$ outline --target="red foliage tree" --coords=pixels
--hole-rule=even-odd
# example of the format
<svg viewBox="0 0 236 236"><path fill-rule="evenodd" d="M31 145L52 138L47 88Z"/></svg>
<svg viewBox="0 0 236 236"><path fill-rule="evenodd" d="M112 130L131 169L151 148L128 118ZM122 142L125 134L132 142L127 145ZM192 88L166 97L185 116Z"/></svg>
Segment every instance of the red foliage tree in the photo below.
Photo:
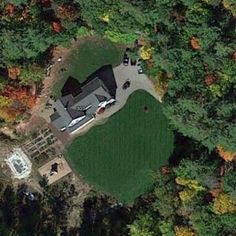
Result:
<svg viewBox="0 0 236 236"><path fill-rule="evenodd" d="M212 74L209 74L205 76L205 81L206 85L210 86L211 85L217 80L217 77L216 76Z"/></svg>
<svg viewBox="0 0 236 236"><path fill-rule="evenodd" d="M232 55L232 59L236 62L236 50L235 50Z"/></svg>
<svg viewBox="0 0 236 236"><path fill-rule="evenodd" d="M52 22L52 28L53 32L58 33L60 33L62 31L62 27L60 22L59 21L56 21Z"/></svg>
<svg viewBox="0 0 236 236"><path fill-rule="evenodd" d="M50 1L52 0L41 0L40 2L42 6L46 7L50 7L52 2Z"/></svg>
<svg viewBox="0 0 236 236"><path fill-rule="evenodd" d="M16 8L13 4L9 3L7 4L6 5L4 9L5 13L5 14L9 15L13 15L15 12Z"/></svg>

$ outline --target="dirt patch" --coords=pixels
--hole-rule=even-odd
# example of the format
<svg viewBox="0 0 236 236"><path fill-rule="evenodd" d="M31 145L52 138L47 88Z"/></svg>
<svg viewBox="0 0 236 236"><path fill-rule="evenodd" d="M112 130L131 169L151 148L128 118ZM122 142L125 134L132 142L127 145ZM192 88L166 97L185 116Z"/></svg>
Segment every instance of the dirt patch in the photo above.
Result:
<svg viewBox="0 0 236 236"><path fill-rule="evenodd" d="M15 133L14 134L14 130L8 127L4 127L0 128L0 135L1 133L7 137L8 137L13 140L16 139L17 139L17 137Z"/></svg>
<svg viewBox="0 0 236 236"><path fill-rule="evenodd" d="M18 125L17 125L16 129L18 133L25 135L30 135L28 134L33 133L35 132L39 129L45 127L46 124L47 126L47 123L43 118L36 115L32 115L29 121L27 122L22 122Z"/></svg>
<svg viewBox="0 0 236 236"><path fill-rule="evenodd" d="M49 127L56 138L61 141L61 142L64 147L66 143L67 145L68 141L69 143L71 138L70 135L66 132L61 132L56 129L53 125L49 124Z"/></svg>
<svg viewBox="0 0 236 236"><path fill-rule="evenodd" d="M48 183L49 185L57 181L70 173L71 173L71 169L67 163L64 158L55 158L38 169L39 172L42 177L44 176L48 179Z"/></svg>
<svg viewBox="0 0 236 236"><path fill-rule="evenodd" d="M7 157L7 156L10 152L11 148L10 145L8 145L2 142L0 142L0 159L2 160Z"/></svg>

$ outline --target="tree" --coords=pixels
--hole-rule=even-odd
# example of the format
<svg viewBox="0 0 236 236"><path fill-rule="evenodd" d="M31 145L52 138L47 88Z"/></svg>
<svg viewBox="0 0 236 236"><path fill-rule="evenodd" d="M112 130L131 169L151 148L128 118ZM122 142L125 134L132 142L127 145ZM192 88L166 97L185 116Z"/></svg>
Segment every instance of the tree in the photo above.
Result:
<svg viewBox="0 0 236 236"><path fill-rule="evenodd" d="M40 82L42 81L45 74L43 68L36 64L34 64L30 66L27 66L21 70L21 73L19 77L21 84L28 85L32 83L33 82Z"/></svg>
<svg viewBox="0 0 236 236"><path fill-rule="evenodd" d="M182 227L176 226L175 229L175 235L178 236L194 236L196 235L191 228L186 227Z"/></svg>
<svg viewBox="0 0 236 236"><path fill-rule="evenodd" d="M235 213L236 213L236 202L232 199L231 199L229 195L222 193L220 193L215 199L213 204L212 209L215 214Z"/></svg>
<svg viewBox="0 0 236 236"><path fill-rule="evenodd" d="M174 230L173 224L169 222L164 221L160 221L158 225L159 225L159 229L161 233L162 236L173 236L175 235Z"/></svg>
<svg viewBox="0 0 236 236"><path fill-rule="evenodd" d="M16 223L17 218L16 217L16 207L14 190L13 190L12 186L8 185L5 189L0 203L3 223L6 227L10 229L14 227Z"/></svg>
<svg viewBox="0 0 236 236"><path fill-rule="evenodd" d="M0 95L0 106L1 108L5 107L9 107L12 103L12 100L10 98L3 96Z"/></svg>
<svg viewBox="0 0 236 236"><path fill-rule="evenodd" d="M158 172L155 177L156 183L155 181L154 195L156 200L153 204L153 209L159 212L159 214L165 218L172 218L174 215L177 207L179 203L179 200L177 196L177 190L175 184L172 179L174 177L171 175L162 175Z"/></svg>
<svg viewBox="0 0 236 236"><path fill-rule="evenodd" d="M230 197L236 201L236 175L235 171L231 171L227 173L226 173L223 178L223 188L224 192L230 195Z"/></svg>
<svg viewBox="0 0 236 236"><path fill-rule="evenodd" d="M201 184L204 187L213 188L217 188L215 187L219 186L218 180L215 175L216 169L216 163L212 162L207 165L203 160L199 161L193 161L185 159L183 159L178 167L174 169L175 174L181 179L189 180L190 181L185 181L188 186L192 184L192 186L195 184L197 188L201 188Z"/></svg>
<svg viewBox="0 0 236 236"><path fill-rule="evenodd" d="M155 234L153 230L153 219L148 215L143 215L145 216L140 216L138 220L136 220L133 224L129 226L130 230L130 235L133 236L154 236Z"/></svg>
<svg viewBox="0 0 236 236"><path fill-rule="evenodd" d="M179 196L180 198L183 202L184 203L190 202L195 195L199 192L205 190L204 187L201 186L198 181L194 180L186 179L179 177L178 176L175 180L177 184L185 187L183 191L179 192Z"/></svg>
<svg viewBox="0 0 236 236"><path fill-rule="evenodd" d="M56 44L64 44L69 41L69 39L75 36L77 29L82 24L78 20L79 15L77 13L77 9L78 5L74 4L73 7L64 4L60 1L53 2L53 5L47 6L43 5L42 2L37 3L33 1L25 0L12 0L11 3L15 8L15 12L11 15L1 16L0 29L0 44L1 44L0 48L2 55L0 62L1 66L21 64L22 61L29 63L34 61L42 55L47 49ZM51 25L56 22L60 22L61 29L60 32L56 33L51 29ZM5 4L1 4L0 7L4 8Z"/></svg>

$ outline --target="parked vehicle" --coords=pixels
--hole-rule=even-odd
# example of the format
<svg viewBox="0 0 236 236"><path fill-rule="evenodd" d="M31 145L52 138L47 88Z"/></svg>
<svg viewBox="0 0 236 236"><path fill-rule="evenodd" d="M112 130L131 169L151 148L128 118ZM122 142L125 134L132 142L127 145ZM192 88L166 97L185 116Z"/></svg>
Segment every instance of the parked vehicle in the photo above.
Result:
<svg viewBox="0 0 236 236"><path fill-rule="evenodd" d="M131 66L135 66L137 62L137 60L135 59L131 59Z"/></svg>
<svg viewBox="0 0 236 236"><path fill-rule="evenodd" d="M140 66L138 66L138 71L137 69L138 73L139 74L143 74L144 73L142 67Z"/></svg>
<svg viewBox="0 0 236 236"><path fill-rule="evenodd" d="M129 58L127 54L125 53L123 57L123 65L128 66L129 62Z"/></svg>
<svg viewBox="0 0 236 236"><path fill-rule="evenodd" d="M139 58L137 61L137 66L141 66L142 62L142 59Z"/></svg>
<svg viewBox="0 0 236 236"><path fill-rule="evenodd" d="M125 90L130 87L131 82L129 81L131 80L128 80L123 84L122 89Z"/></svg>

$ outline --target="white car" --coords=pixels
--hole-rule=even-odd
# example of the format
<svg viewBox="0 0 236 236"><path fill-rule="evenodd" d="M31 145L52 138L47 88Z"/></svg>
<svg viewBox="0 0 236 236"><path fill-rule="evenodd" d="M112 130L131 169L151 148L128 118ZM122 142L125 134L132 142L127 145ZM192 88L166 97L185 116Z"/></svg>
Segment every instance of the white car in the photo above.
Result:
<svg viewBox="0 0 236 236"><path fill-rule="evenodd" d="M138 66L138 70L137 68L138 74L143 74L144 73L143 70L141 66Z"/></svg>

